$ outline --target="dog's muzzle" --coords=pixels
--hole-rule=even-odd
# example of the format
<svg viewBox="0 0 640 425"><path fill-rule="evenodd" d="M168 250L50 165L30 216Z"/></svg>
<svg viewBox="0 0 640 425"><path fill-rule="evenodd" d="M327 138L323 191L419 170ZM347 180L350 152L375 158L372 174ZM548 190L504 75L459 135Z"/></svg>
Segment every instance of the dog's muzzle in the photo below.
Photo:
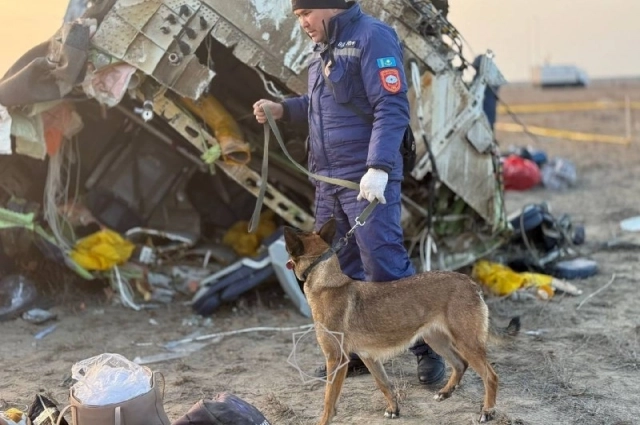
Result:
<svg viewBox="0 0 640 425"><path fill-rule="evenodd" d="M286 264L286 268L290 270L293 270L295 266L294 262L292 260L288 260Z"/></svg>

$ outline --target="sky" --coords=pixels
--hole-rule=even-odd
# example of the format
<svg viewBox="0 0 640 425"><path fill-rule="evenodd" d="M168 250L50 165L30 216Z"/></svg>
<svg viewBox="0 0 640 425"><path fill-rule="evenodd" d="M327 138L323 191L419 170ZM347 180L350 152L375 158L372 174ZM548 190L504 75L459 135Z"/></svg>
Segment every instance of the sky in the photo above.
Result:
<svg viewBox="0 0 640 425"><path fill-rule="evenodd" d="M531 66L546 61L557 64L574 64L584 69L591 78L631 76L640 76L640 55L637 50L640 45L640 0L450 0L450 20L458 29L469 44L468 59L489 49L495 53L498 66L509 81L521 81L529 79ZM61 25L68 0L0 0L0 16L4 17L0 29L0 76L4 73L19 56L35 45L49 38Z"/></svg>

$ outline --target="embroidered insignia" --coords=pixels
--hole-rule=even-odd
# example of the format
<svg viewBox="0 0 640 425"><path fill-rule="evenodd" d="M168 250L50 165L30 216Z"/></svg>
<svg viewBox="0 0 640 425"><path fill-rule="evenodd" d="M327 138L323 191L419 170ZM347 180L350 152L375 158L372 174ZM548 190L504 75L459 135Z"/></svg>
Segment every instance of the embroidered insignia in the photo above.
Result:
<svg viewBox="0 0 640 425"><path fill-rule="evenodd" d="M378 66L378 68L382 69L383 68L396 67L396 59L393 57L386 57L382 58L378 58L376 61Z"/></svg>
<svg viewBox="0 0 640 425"><path fill-rule="evenodd" d="M353 47L357 45L356 41L351 40L349 41L345 41L347 42L342 41L337 44L337 48Z"/></svg>
<svg viewBox="0 0 640 425"><path fill-rule="evenodd" d="M398 93L401 88L401 82L400 75L398 69L382 69L379 73L382 84L385 89L391 93Z"/></svg>

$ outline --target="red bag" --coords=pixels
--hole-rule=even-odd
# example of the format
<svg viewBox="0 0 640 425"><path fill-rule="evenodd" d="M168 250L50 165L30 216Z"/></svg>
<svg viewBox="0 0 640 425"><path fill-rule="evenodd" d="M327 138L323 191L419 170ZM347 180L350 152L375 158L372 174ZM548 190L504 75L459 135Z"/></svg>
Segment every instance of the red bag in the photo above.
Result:
<svg viewBox="0 0 640 425"><path fill-rule="evenodd" d="M510 155L504 159L502 166L503 178L505 190L517 190L522 191L527 190L537 185L541 182L541 173L539 168L536 163L528 159L523 158L517 155Z"/></svg>

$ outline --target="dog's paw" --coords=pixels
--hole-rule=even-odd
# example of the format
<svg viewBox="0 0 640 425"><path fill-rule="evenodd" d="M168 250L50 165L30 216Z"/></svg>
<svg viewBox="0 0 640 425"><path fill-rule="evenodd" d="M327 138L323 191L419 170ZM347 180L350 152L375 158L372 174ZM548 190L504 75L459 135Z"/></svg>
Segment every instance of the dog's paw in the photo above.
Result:
<svg viewBox="0 0 640 425"><path fill-rule="evenodd" d="M451 395L450 393L446 392L438 392L434 397L435 400L439 402L444 400L450 397Z"/></svg>
<svg viewBox="0 0 640 425"><path fill-rule="evenodd" d="M488 422L494 418L495 412L493 409L488 409L490 410L484 410L481 415L479 419L480 424L481 423L485 423Z"/></svg>
<svg viewBox="0 0 640 425"><path fill-rule="evenodd" d="M399 408L394 411L387 409L384 414L384 416L385 418L394 419L398 418L400 416L399 412Z"/></svg>

